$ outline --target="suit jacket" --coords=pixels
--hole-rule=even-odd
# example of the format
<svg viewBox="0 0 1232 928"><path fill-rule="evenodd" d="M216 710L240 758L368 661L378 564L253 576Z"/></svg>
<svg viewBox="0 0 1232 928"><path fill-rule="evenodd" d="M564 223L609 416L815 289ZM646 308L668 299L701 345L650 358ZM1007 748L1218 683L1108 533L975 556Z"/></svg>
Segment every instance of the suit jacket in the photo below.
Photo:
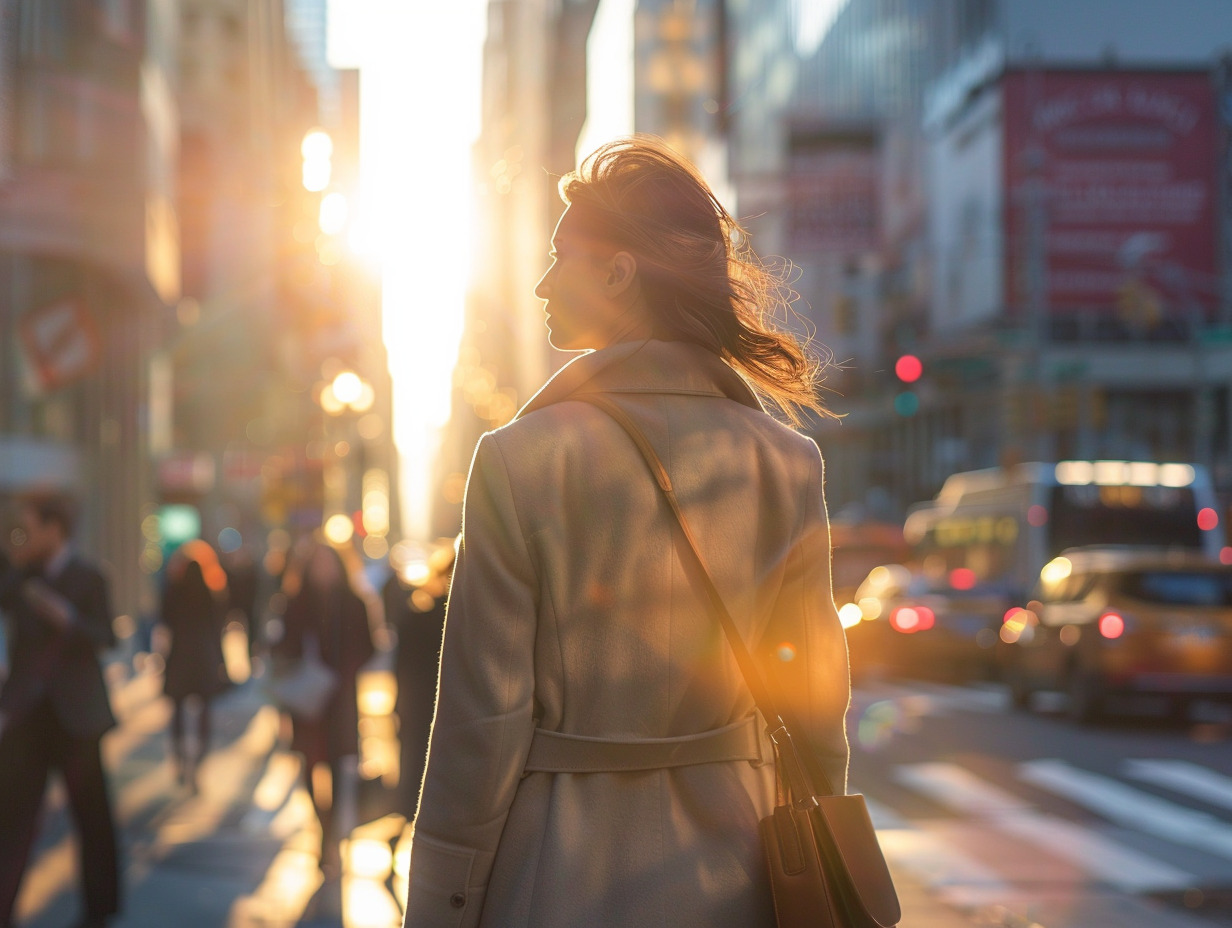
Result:
<svg viewBox="0 0 1232 928"><path fill-rule="evenodd" d="M783 705L794 715L835 788L845 789L848 752L844 728L849 682L845 637L832 602L828 524L823 499L823 466L816 444L768 416L744 381L717 356L693 344L653 341L619 344L579 358L563 368L510 424L480 439L465 496L463 542L449 597L437 708L413 842L406 926L449 926L653 928L770 928L776 923L757 828L774 804L773 765L736 761L633 773L556 774L523 770L535 727L606 739L682 737L734 724L754 712L754 703L712 610L680 549L678 528L637 448L611 416L572 397L585 392L605 393L634 419L661 457L731 613Z"/></svg>
<svg viewBox="0 0 1232 928"><path fill-rule="evenodd" d="M106 581L101 572L74 554L56 577L43 578L49 587L69 602L73 614L69 629L60 632L33 611L22 597L21 586L32 577L43 577L40 569L18 568L0 560L0 606L9 620L8 644L10 673L0 690L0 710L13 722L19 721L44 700L49 700L62 727L73 736L88 738L98 737L115 725L97 652L115 643Z"/></svg>

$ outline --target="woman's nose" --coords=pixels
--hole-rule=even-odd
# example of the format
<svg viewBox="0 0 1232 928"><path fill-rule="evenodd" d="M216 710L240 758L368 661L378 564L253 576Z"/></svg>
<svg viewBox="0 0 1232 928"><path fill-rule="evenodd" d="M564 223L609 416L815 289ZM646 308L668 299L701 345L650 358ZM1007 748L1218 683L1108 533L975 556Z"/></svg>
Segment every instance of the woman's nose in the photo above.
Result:
<svg viewBox="0 0 1232 928"><path fill-rule="evenodd" d="M542 300L548 300L550 293L549 278L551 274L550 268L540 279L535 288L534 292L537 297Z"/></svg>

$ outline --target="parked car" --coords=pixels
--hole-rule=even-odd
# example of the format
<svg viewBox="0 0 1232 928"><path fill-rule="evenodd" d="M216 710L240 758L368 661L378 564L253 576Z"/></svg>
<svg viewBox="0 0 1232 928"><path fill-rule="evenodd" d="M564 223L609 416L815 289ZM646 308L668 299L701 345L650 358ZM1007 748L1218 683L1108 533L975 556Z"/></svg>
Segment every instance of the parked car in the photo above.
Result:
<svg viewBox="0 0 1232 928"><path fill-rule="evenodd" d="M847 630L853 673L858 677L869 674L939 678L957 682L987 678L995 671L994 648L998 639L998 631L1009 601L1006 592L977 582L973 576L958 572L932 578L898 564L875 567L857 589L853 603L841 607L852 620Z"/></svg>
<svg viewBox="0 0 1232 928"><path fill-rule="evenodd" d="M1178 714L1186 714L1190 703L1197 698L1232 702L1232 565L1224 565L1192 552L1100 548L1068 550L1045 566L1031 601L1008 615L1000 633L1003 669L1015 705L1026 708L1037 690L1061 690L1068 694L1069 716L1080 722L1094 722L1109 712L1132 709L1133 696L1143 694L1166 697Z"/></svg>

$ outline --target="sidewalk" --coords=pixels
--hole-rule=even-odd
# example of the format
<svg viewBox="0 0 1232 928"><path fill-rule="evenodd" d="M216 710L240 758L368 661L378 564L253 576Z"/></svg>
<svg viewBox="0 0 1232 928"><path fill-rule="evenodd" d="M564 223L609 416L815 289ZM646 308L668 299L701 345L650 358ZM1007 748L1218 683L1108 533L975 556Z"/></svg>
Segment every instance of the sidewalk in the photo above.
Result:
<svg viewBox="0 0 1232 928"><path fill-rule="evenodd" d="M122 835L124 871L124 913L113 928L382 928L399 928L402 916L395 897L403 891L407 852L405 819L377 808L383 796L371 794L376 784L365 784L369 821L351 831L342 880L324 884L317 863L319 832L308 795L300 784L299 760L280 746L278 711L263 703L259 687L253 681L234 689L216 702L214 748L203 763L196 794L177 783L167 756L165 733L169 712L158 675L150 674L114 681L113 698L122 725L103 742ZM42 836L36 847L18 905L19 924L31 928L66 928L77 916L76 844L65 815L63 790L53 787ZM902 872L894 872L903 907L903 928L949 928L995 924L971 918L935 900L919 881Z"/></svg>

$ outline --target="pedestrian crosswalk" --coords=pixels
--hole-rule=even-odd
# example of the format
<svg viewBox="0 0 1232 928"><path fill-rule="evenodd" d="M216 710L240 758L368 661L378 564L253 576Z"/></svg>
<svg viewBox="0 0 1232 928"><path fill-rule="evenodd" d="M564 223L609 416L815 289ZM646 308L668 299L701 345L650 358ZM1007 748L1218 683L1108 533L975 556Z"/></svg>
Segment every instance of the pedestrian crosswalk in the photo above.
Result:
<svg viewBox="0 0 1232 928"><path fill-rule="evenodd" d="M1050 853L1085 871L1092 877L1129 892L1144 892L1182 888L1196 884L1194 876L1160 861L1127 849L1096 831L1066 820L1059 816L1040 812L1011 792L983 781L963 768L951 763L928 763L905 766L897 771L897 780L959 812L976 817L989 827L1017 838L1026 844Z"/></svg>
<svg viewBox="0 0 1232 928"><path fill-rule="evenodd" d="M1178 744L1177 753L1203 755L1202 760L1113 754L1105 745L1121 746L1116 734L1093 740L1063 720L1053 720L1058 732L1052 747L1065 746L1067 756L1046 756L1007 758L1004 749L970 750L970 746L917 759L894 761L881 741L863 747L870 754L855 764L852 787L864 791L890 863L912 873L950 901L971 909L1058 890L1058 886L1094 886L1138 896L1202 898L1201 891L1232 886L1232 742L1195 748L1186 738L1129 734L1124 741L1145 746L1162 743ZM935 728L908 727L903 731L927 741L930 734L1005 712L1005 721L990 719L981 724L1004 728L1017 724L1003 695L992 684L967 687L901 682L857 695L857 709L892 702L902 715L937 718ZM875 773L860 783L860 772Z"/></svg>
<svg viewBox="0 0 1232 928"><path fill-rule="evenodd" d="M1114 822L1173 842L1192 846L1227 859L1232 859L1232 827L1208 814L1149 794L1123 784L1112 778L1088 772L1061 761L1046 759L1020 765L1020 776L1025 781L1060 795Z"/></svg>
<svg viewBox="0 0 1232 928"><path fill-rule="evenodd" d="M1209 804L1232 810L1232 777L1217 773L1205 767L1185 761L1168 760L1134 759L1127 762L1125 766L1126 775L1132 778L1190 795Z"/></svg>

